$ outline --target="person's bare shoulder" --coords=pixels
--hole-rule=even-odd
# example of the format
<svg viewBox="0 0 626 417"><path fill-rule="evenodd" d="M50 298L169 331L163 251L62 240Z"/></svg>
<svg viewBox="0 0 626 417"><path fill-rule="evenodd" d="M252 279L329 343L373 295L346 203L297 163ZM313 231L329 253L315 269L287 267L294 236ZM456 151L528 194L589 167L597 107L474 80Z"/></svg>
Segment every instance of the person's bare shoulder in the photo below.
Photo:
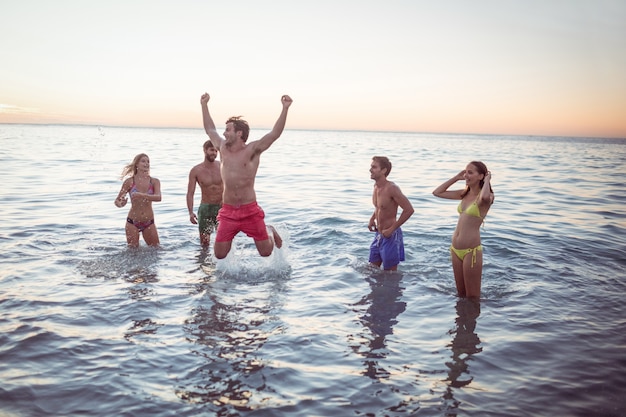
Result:
<svg viewBox="0 0 626 417"><path fill-rule="evenodd" d="M245 143L245 152L249 153L251 156L251 158L257 155L259 155L267 149L267 148L264 147L261 139L258 139L253 141Z"/></svg>
<svg viewBox="0 0 626 417"><path fill-rule="evenodd" d="M122 188L126 188L129 189L133 181L133 177L132 176L125 179L122 185Z"/></svg>
<svg viewBox="0 0 626 417"><path fill-rule="evenodd" d="M392 182L390 182L388 186L388 195L395 200L399 199L400 198L405 198L405 196L400 187L396 184Z"/></svg>
<svg viewBox="0 0 626 417"><path fill-rule="evenodd" d="M199 163L190 169L190 175L192 175L196 174L196 172L200 170L202 166L202 163Z"/></svg>

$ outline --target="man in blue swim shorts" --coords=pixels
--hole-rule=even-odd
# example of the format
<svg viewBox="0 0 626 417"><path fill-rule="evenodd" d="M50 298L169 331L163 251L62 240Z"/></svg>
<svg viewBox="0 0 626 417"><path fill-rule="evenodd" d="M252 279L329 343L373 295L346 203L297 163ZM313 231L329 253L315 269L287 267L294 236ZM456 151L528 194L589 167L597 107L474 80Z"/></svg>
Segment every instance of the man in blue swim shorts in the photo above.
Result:
<svg viewBox="0 0 626 417"><path fill-rule="evenodd" d="M371 179L375 181L372 198L375 209L368 226L369 230L377 233L370 247L369 263L377 267L383 266L384 270L396 271L399 263L405 260L403 238L401 226L413 215L414 209L410 202L397 185L387 179L392 167L391 163L387 157L381 156L374 156L370 168ZM402 213L397 218L398 207L402 208Z"/></svg>
<svg viewBox="0 0 626 417"><path fill-rule="evenodd" d="M384 270L396 270L399 263L405 260L403 238L402 231L400 227L393 232L391 237L385 238L381 233L377 232L374 241L371 243L370 248L369 262L379 267L382 264Z"/></svg>

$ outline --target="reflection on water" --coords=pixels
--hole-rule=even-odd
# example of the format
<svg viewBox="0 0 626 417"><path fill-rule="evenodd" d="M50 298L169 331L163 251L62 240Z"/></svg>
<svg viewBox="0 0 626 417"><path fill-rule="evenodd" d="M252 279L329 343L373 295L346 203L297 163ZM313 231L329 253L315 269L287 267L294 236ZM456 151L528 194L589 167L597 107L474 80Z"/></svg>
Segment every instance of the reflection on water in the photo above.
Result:
<svg viewBox="0 0 626 417"><path fill-rule="evenodd" d="M134 320L131 326L128 330L124 335L124 337L127 341L132 342L134 337L144 335L153 335L157 333L158 328L162 326L162 324L159 324L149 318L146 319Z"/></svg>
<svg viewBox="0 0 626 417"><path fill-rule="evenodd" d="M259 197L272 221L294 233L292 273L288 280L266 272L252 240L244 235L230 275L223 276L221 265L193 259L201 246L184 208L187 173L198 152L185 144L196 143L198 130L109 128L94 150L95 127L4 126L2 130L3 195L0 282L2 348L0 352L0 410L15 415L80 415L107 416L130 415L172 416L235 415L345 416L542 415L626 415L624 399L624 277L626 144L574 139L338 132L291 131L260 168ZM430 198L432 187L444 180L451 168L475 158L487 161L494 174L497 207L488 217L483 238L490 251L485 268L483 311L454 295L445 243L449 240L455 214L447 203ZM410 224L406 244L414 250L403 266L404 278L365 270L364 222L370 215L371 184L366 178L369 161L382 142L387 144L406 194L420 206L421 217ZM164 247L153 251L143 245L135 251L125 248L123 213L110 202L121 186L116 177L131 142L136 149L149 149L160 179L167 180L168 197L155 208ZM37 148L38 173L32 174L32 150ZM285 293L280 279L295 290ZM510 377L523 364L524 374ZM498 319L503 313L515 320Z"/></svg>
<svg viewBox="0 0 626 417"><path fill-rule="evenodd" d="M127 247L123 249L81 262L78 267L85 276L96 279L120 279L131 285L127 289L129 297L136 302L151 302L156 296L154 284L159 283L158 267L160 256L160 249L153 247L144 247L134 248ZM151 315L152 311L139 308L134 308L131 313L139 317L129 317L131 324L123 336L128 342L135 343L137 338L147 335L155 335L162 325L154 321L152 317L146 317L147 313Z"/></svg>
<svg viewBox="0 0 626 417"><path fill-rule="evenodd" d="M362 334L363 342L352 344L352 348L356 353L365 357L364 363L365 367L363 374L373 379L389 378L390 374L380 363L388 354L386 346L386 336L393 334L393 326L397 324L397 316L406 309L405 301L400 301L404 287L401 287L402 273L396 272L378 272L367 278L371 292L354 305L358 308L354 311L361 312L361 307L368 306L360 319L368 334Z"/></svg>
<svg viewBox="0 0 626 417"><path fill-rule="evenodd" d="M145 247L133 248L125 247L124 249L118 250L81 261L78 266L79 271L86 277L94 279L117 279L121 278L127 282L132 283L151 283L158 282L157 268L160 258L160 248L150 247Z"/></svg>
<svg viewBox="0 0 626 417"><path fill-rule="evenodd" d="M447 416L456 416L455 410L459 408L460 402L454 398L454 390L464 388L471 384L473 377L470 372L470 364L474 355L482 351L482 347L479 346L481 342L478 336L475 332L476 328L476 322L480 314L480 301L464 298L459 298L456 305L457 317L455 321L455 328L447 332L453 336L451 341L447 346L452 350L451 360L445 363L448 370L448 376L446 380L447 386L446 391L443 396L448 410Z"/></svg>
<svg viewBox="0 0 626 417"><path fill-rule="evenodd" d="M271 389L267 386L264 372L266 361L260 351L272 334L284 331L283 325L276 315L276 310L281 307L284 288L284 277L274 270L255 272L241 270L239 275L224 274L214 270L210 264L202 263L203 270L212 275L203 283L204 295L191 312L191 317L185 320L184 329L187 338L194 346L192 353L202 358L202 366L188 371L184 385L175 393L181 398L192 403L209 404L216 407L216 415L232 415L233 408L239 411L248 411L257 408L263 399L255 400L254 395L266 396Z"/></svg>
<svg viewBox="0 0 626 417"><path fill-rule="evenodd" d="M133 284L128 290L130 297L136 302L150 302L155 298L157 294L153 285L159 282L158 275L156 271L156 263L137 266L125 273L123 277L124 281ZM150 317L145 317L146 314L153 314L153 311L145 312L141 315L143 310L139 309L133 313L141 316L132 319L132 323L124 335L125 339L130 342L134 342L137 337L152 335L156 335L157 331L163 325L156 322Z"/></svg>

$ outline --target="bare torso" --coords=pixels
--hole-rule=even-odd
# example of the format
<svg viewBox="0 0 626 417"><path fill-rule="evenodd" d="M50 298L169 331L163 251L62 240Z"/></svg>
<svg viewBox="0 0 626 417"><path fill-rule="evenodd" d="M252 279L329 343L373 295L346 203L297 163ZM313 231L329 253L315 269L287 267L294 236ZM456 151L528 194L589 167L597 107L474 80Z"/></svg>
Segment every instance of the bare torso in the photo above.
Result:
<svg viewBox="0 0 626 417"><path fill-rule="evenodd" d="M458 249L473 248L481 244L480 229L489 207L479 206L479 207L482 218L481 218L464 213L459 214L457 225L452 237L452 245ZM477 196L467 194L461 202L463 210L467 209L472 204L477 200Z"/></svg>
<svg viewBox="0 0 626 417"><path fill-rule="evenodd" d="M260 163L260 154L254 151L254 147L248 145L240 146L230 146L227 144L223 144L220 149L221 161L221 174L224 185L223 203L236 206L247 204L256 201L256 194L254 188L256 174Z"/></svg>
<svg viewBox="0 0 626 417"><path fill-rule="evenodd" d="M201 192L201 204L221 204L224 188L224 183L223 183L220 171L220 161L215 161L213 162L204 162L194 167L194 173L197 184L200 186Z"/></svg>
<svg viewBox="0 0 626 417"><path fill-rule="evenodd" d="M124 183L124 188L126 192L130 192L133 184L137 192L130 194L131 207L128 214L128 217L135 221L148 221L154 219L154 215L152 207L152 201L146 199L141 195L149 194L150 188L152 186L152 194L156 193L160 193L160 184L158 179L149 177L134 176L126 179Z"/></svg>
<svg viewBox="0 0 626 417"><path fill-rule="evenodd" d="M393 226L396 220L398 209L398 204L392 197L392 188L397 186L394 183L386 181L382 186L378 185L375 185L373 195L373 202L375 207L377 228L381 232L386 229Z"/></svg>

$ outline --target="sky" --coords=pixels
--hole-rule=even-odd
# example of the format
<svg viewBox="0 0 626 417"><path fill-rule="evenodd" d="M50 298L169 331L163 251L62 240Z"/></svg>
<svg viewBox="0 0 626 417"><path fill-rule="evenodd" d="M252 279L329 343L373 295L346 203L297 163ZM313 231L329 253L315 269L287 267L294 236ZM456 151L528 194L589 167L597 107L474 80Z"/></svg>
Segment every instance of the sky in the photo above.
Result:
<svg viewBox="0 0 626 417"><path fill-rule="evenodd" d="M264 1L170 0L0 0L0 123L58 123L99 125L202 128L200 97L205 91L211 95L209 107L218 127L231 115L243 115L254 128L271 128L281 110L280 96L287 93L293 100L286 128L601 137L626 137L626 0L268 0Z"/></svg>

